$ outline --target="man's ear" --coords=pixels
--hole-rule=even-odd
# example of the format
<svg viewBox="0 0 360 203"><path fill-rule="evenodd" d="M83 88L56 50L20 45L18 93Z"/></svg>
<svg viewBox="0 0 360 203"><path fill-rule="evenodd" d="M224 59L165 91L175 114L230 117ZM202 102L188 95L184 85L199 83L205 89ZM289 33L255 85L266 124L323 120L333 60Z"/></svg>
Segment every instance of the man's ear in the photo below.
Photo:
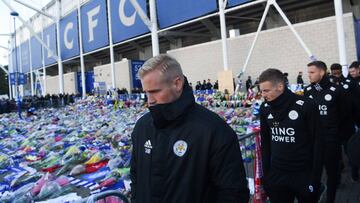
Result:
<svg viewBox="0 0 360 203"><path fill-rule="evenodd" d="M181 92L184 84L184 80L180 80L182 79L178 76L174 79L174 82L175 88L177 92Z"/></svg>
<svg viewBox="0 0 360 203"><path fill-rule="evenodd" d="M320 74L322 78L327 74L327 71L321 70Z"/></svg>
<svg viewBox="0 0 360 203"><path fill-rule="evenodd" d="M281 91L283 91L285 87L283 83L278 83L277 85L277 89Z"/></svg>

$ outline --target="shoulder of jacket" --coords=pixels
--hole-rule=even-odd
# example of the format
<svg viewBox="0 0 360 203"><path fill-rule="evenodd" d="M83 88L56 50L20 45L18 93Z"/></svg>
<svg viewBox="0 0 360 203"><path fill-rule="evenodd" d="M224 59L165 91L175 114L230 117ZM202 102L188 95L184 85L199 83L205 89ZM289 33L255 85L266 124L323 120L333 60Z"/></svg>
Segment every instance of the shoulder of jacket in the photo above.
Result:
<svg viewBox="0 0 360 203"><path fill-rule="evenodd" d="M197 121L206 125L210 125L218 123L223 123L224 121L219 115L204 107L196 103L192 111L188 112L189 116L190 114L193 119L194 117ZM197 117L199 119L196 119Z"/></svg>
<svg viewBox="0 0 360 203"><path fill-rule="evenodd" d="M260 109L265 109L263 110L268 109L269 109L270 106L269 105L267 102L263 102L260 106Z"/></svg>
<svg viewBox="0 0 360 203"><path fill-rule="evenodd" d="M295 103L299 106L304 106L305 101L306 100L302 99L297 98Z"/></svg>
<svg viewBox="0 0 360 203"><path fill-rule="evenodd" d="M270 106L267 102L263 102L260 107L260 115L266 115L270 113Z"/></svg>
<svg viewBox="0 0 360 203"><path fill-rule="evenodd" d="M147 112L147 113L140 117L136 122L136 126L141 126L150 122L151 122L152 119L151 116L150 112Z"/></svg>
<svg viewBox="0 0 360 203"><path fill-rule="evenodd" d="M311 91L312 90L312 86L310 85L309 85L305 87L304 90L305 91Z"/></svg>
<svg viewBox="0 0 360 203"><path fill-rule="evenodd" d="M331 84L329 90L333 92L334 92L338 89L339 89L337 85L333 84Z"/></svg>

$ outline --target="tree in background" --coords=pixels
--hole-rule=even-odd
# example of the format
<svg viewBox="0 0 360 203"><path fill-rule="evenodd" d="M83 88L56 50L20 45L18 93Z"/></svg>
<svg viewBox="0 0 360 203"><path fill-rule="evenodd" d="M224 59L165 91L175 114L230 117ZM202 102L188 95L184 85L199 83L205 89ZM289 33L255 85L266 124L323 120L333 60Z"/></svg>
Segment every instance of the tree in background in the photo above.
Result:
<svg viewBox="0 0 360 203"><path fill-rule="evenodd" d="M1 68L0 71L0 95L8 94L8 76ZM3 68L7 69L7 66L6 66Z"/></svg>

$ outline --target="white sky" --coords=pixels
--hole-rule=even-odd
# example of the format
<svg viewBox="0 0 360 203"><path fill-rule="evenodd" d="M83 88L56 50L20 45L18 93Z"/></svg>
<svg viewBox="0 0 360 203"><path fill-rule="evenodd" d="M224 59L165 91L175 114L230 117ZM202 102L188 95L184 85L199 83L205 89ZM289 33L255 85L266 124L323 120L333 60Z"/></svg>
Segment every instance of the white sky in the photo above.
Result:
<svg viewBox="0 0 360 203"><path fill-rule="evenodd" d="M12 32L13 32L13 20L11 16L10 17L10 12L11 12L7 6L0 0L0 34L8 34ZM33 16L36 12L22 5L11 0L4 0L11 3L10 4L19 14L21 16L26 20ZM22 0L22 1L30 4L35 7L40 9L50 2L52 0ZM0 65L7 65L8 63L8 51L2 48L0 48ZM9 37L5 36L0 36L0 46L7 47L8 47L8 43ZM17 27L21 26L21 22L17 19L16 20L16 27Z"/></svg>

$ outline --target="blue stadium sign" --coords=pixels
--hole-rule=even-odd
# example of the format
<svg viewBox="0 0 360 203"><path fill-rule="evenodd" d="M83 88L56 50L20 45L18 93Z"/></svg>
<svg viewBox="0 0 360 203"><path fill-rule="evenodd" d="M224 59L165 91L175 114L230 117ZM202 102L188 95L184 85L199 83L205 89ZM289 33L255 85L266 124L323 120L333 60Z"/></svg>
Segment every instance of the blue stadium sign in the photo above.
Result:
<svg viewBox="0 0 360 203"><path fill-rule="evenodd" d="M79 49L78 26L78 18L77 11L75 11L60 20L60 33L61 39L60 37L61 52L61 56L62 60L65 60L75 56L79 55L80 51Z"/></svg>
<svg viewBox="0 0 360 203"><path fill-rule="evenodd" d="M130 0L110 0L110 7L112 23L112 29L113 43L117 43L149 32L149 30L131 4ZM146 0L136 0L143 10L147 13Z"/></svg>
<svg viewBox="0 0 360 203"><path fill-rule="evenodd" d="M105 0L93 0L81 7L81 20L82 24L81 25L82 33L83 51L86 53L106 46L109 44L108 35L107 19L106 2Z"/></svg>

